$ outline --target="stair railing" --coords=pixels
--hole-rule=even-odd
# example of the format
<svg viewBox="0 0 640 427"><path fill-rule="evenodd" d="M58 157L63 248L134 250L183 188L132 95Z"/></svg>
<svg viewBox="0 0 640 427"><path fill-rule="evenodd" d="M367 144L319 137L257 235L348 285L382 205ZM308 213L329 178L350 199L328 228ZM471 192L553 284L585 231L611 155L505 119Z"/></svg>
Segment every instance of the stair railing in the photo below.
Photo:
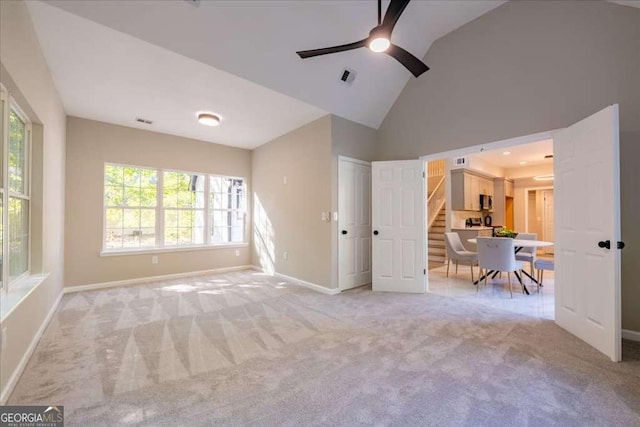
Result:
<svg viewBox="0 0 640 427"><path fill-rule="evenodd" d="M428 214L427 229L430 229L438 215L444 205L446 200L445 193L445 176L443 175L431 194L429 196L427 202L427 212Z"/></svg>

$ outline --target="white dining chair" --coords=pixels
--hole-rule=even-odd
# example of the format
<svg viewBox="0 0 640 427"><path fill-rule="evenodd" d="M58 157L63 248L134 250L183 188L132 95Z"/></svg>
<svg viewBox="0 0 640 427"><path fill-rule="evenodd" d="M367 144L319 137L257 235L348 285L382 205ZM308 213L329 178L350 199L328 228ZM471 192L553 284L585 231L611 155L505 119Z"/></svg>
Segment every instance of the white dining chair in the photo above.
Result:
<svg viewBox="0 0 640 427"><path fill-rule="evenodd" d="M456 267L456 275L458 272L458 263L469 264L471 271L471 280L473 283L474 279L473 266L477 264L478 256L476 252L468 251L463 245L458 233L452 232L444 233L447 258L447 271L446 275L448 278L450 263L453 259Z"/></svg>
<svg viewBox="0 0 640 427"><path fill-rule="evenodd" d="M516 255L516 260L525 262L529 264L531 277L534 277L534 266L536 259L536 254L537 248L533 247L525 247L520 250ZM518 233L515 239L522 240L537 240L537 233Z"/></svg>
<svg viewBox="0 0 640 427"><path fill-rule="evenodd" d="M543 271L546 270L550 271L554 271L554 260L550 259L540 258L535 261L534 265L538 273L537 277L538 285L538 292L540 292L540 286L542 286L543 276Z"/></svg>
<svg viewBox="0 0 640 427"><path fill-rule="evenodd" d="M477 237L478 260L479 266L481 270L480 275L484 269L484 280L486 285L489 270L496 272L507 272L509 289L511 297L513 297L511 282L511 273L520 270L524 267L524 263L516 260L513 242L512 238L488 237ZM478 283L478 290L480 283Z"/></svg>

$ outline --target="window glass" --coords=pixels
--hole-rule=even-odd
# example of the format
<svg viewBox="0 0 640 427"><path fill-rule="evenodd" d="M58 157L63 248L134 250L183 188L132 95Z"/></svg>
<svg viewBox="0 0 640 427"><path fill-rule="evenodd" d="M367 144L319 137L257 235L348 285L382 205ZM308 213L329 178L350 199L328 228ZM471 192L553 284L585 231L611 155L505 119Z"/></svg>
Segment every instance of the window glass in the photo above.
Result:
<svg viewBox="0 0 640 427"><path fill-rule="evenodd" d="M163 177L164 232L164 245L170 246L205 244L204 222L205 196L204 192L205 176L183 172L165 171Z"/></svg>
<svg viewBox="0 0 640 427"><path fill-rule="evenodd" d="M105 165L105 248L110 249L137 248L152 247L156 246L156 211L157 189L157 172L151 169L125 166Z"/></svg>
<svg viewBox="0 0 640 427"><path fill-rule="evenodd" d="M10 111L9 118L9 169L9 191L14 193L25 194L26 190L27 157L28 153L26 137L26 127L24 122L18 117L14 111Z"/></svg>
<svg viewBox="0 0 640 427"><path fill-rule="evenodd" d="M245 204L244 183L242 179L225 177L216 177L212 176L210 179L210 205L211 243L236 243L244 241L245 213Z"/></svg>
<svg viewBox="0 0 640 427"><path fill-rule="evenodd" d="M9 197L8 213L9 227L9 282L24 273L28 270L29 252L29 201L18 197Z"/></svg>

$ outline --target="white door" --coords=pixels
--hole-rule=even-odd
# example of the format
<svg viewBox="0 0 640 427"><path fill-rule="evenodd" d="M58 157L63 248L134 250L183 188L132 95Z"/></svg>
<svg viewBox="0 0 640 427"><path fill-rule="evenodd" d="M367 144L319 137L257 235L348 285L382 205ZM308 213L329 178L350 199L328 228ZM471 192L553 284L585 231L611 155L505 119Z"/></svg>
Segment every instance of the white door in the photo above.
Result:
<svg viewBox="0 0 640 427"><path fill-rule="evenodd" d="M373 265L372 287L374 291L388 291L422 293L426 292L426 283L425 226L426 218L424 174L424 161L416 160L400 161L372 162L372 185Z"/></svg>
<svg viewBox="0 0 640 427"><path fill-rule="evenodd" d="M371 164L366 162L340 157L338 173L338 217L339 289L344 290L371 283Z"/></svg>
<svg viewBox="0 0 640 427"><path fill-rule="evenodd" d="M543 236L542 240L552 242L554 241L554 205L553 190L545 190L542 192L543 200ZM553 254L553 246L549 246L544 249L545 253L549 254Z"/></svg>
<svg viewBox="0 0 640 427"><path fill-rule="evenodd" d="M618 105L613 105L557 133L554 137L554 187L556 203L555 256L555 315L557 324L588 343L615 361L619 361L621 357L620 251L615 247L620 238L619 151ZM603 245L610 241L610 249L598 246Z"/></svg>

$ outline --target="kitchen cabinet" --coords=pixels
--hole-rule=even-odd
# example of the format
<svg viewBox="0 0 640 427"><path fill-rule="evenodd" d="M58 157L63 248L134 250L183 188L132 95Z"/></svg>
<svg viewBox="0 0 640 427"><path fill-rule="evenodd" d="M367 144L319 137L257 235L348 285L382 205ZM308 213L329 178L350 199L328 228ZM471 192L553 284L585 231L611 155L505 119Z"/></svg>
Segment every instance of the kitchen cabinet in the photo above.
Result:
<svg viewBox="0 0 640 427"><path fill-rule="evenodd" d="M451 195L452 193L451 209L454 210L480 211L480 202L479 198L480 194L489 195L494 196L494 189L493 180L483 176L473 173L469 171L460 169L451 171Z"/></svg>
<svg viewBox="0 0 640 427"><path fill-rule="evenodd" d="M514 197L514 182L510 180L506 179L505 179L504 183L505 187L505 197Z"/></svg>

